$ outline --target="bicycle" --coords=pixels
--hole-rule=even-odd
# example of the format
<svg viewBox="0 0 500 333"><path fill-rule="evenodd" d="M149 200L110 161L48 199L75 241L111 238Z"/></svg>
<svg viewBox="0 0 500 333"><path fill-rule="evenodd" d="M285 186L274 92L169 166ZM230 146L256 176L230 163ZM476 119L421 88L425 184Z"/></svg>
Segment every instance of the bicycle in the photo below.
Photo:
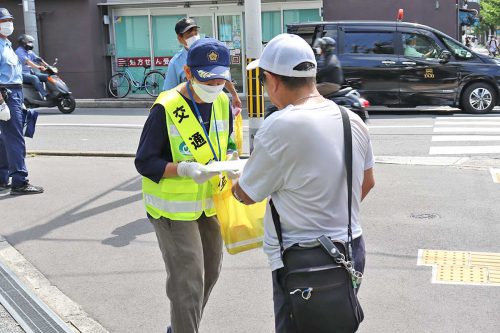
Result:
<svg viewBox="0 0 500 333"><path fill-rule="evenodd" d="M120 72L112 76L108 84L108 89L111 95L116 98L123 98L127 96L133 87L136 88L132 91L145 90L151 97L157 97L161 91L165 74L157 70L151 70L147 72L147 70L151 66L143 66L144 70L142 83L136 80L132 72L126 66L124 72Z"/></svg>

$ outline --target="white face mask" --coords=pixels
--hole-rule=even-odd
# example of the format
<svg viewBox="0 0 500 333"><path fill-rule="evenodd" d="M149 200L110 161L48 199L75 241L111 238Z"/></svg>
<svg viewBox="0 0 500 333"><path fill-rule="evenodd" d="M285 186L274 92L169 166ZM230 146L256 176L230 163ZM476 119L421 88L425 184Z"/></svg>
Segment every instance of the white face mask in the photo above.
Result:
<svg viewBox="0 0 500 333"><path fill-rule="evenodd" d="M192 81L192 86L197 96L203 101L207 103L212 103L222 91L223 90L225 85L224 84L220 85L212 86L200 84L196 82Z"/></svg>
<svg viewBox="0 0 500 333"><path fill-rule="evenodd" d="M0 23L0 34L1 34L6 37L10 36L13 32L14 31L14 27L13 22L4 22Z"/></svg>
<svg viewBox="0 0 500 333"><path fill-rule="evenodd" d="M187 45L188 50L192 45L195 42L200 39L200 35L195 35L185 40Z"/></svg>

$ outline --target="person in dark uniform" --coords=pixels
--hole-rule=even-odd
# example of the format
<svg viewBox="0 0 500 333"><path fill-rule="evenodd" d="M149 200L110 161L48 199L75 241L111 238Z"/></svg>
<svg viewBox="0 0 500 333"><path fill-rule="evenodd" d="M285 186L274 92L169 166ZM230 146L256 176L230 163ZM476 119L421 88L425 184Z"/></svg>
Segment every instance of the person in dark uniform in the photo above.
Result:
<svg viewBox="0 0 500 333"><path fill-rule="evenodd" d="M28 173L25 162L26 149L23 133L23 129L24 119L22 107L23 102L22 81L22 66L17 56L12 48L12 43L7 39L14 32L13 17L8 10L0 7L0 113L10 115L4 118L0 118L0 191L10 189L10 194L15 195L34 194L43 193L43 188L38 186L30 185L28 178ZM9 185L9 177L13 179Z"/></svg>
<svg viewBox="0 0 500 333"><path fill-rule="evenodd" d="M317 82L317 89L321 95L326 96L339 90L344 80L343 73L340 63L335 53L336 41L332 38L328 37L324 37L316 40L313 46L317 54L321 55L317 61L318 69L316 78Z"/></svg>

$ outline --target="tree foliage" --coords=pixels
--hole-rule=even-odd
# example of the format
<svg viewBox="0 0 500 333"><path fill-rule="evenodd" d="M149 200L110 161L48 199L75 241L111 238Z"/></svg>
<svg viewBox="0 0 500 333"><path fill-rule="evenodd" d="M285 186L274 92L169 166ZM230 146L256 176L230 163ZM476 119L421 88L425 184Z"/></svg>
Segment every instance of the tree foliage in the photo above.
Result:
<svg viewBox="0 0 500 333"><path fill-rule="evenodd" d="M480 4L481 8L480 16L481 16L483 23L493 28L494 27L500 26L500 0L481 0Z"/></svg>

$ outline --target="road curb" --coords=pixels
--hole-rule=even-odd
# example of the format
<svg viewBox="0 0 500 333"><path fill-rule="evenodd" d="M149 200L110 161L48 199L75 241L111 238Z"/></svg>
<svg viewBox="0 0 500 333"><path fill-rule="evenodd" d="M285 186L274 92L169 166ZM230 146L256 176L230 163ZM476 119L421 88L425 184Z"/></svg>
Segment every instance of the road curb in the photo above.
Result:
<svg viewBox="0 0 500 333"><path fill-rule="evenodd" d="M62 320L68 324L75 333L110 333L105 328L92 318L76 303L69 298L53 284L37 269L0 235L0 259L14 274L46 304L55 312L60 316Z"/></svg>
<svg viewBox="0 0 500 333"><path fill-rule="evenodd" d="M76 104L78 108L149 108L154 104L154 99L117 99L113 100L109 99L77 99Z"/></svg>
<svg viewBox="0 0 500 333"><path fill-rule="evenodd" d="M35 150L30 151L26 151L28 155L41 156L64 156L87 157L127 157L125 158L135 157L135 153L127 152L109 152L89 151L85 152L79 151L55 151Z"/></svg>

